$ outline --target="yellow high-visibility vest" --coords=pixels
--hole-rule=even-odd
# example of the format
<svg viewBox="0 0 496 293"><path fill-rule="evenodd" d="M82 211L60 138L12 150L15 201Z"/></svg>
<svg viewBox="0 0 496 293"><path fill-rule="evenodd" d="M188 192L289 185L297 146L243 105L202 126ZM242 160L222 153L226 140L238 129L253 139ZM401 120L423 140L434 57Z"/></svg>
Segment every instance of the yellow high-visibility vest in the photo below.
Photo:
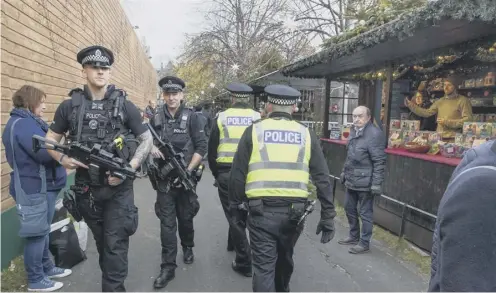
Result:
<svg viewBox="0 0 496 293"><path fill-rule="evenodd" d="M230 108L218 114L217 124L220 132L219 139L219 144L217 150L217 156L216 163L227 163L232 164L235 152L237 151L238 144L242 135L247 127L251 125L253 121L261 119L260 113L250 109L234 108Z"/></svg>
<svg viewBox="0 0 496 293"><path fill-rule="evenodd" d="M311 138L307 127L295 121L284 119L272 119L270 118L253 124L252 141L253 147L250 159L245 189L246 194L249 199L260 197L291 197L308 198L309 164L311 153Z"/></svg>

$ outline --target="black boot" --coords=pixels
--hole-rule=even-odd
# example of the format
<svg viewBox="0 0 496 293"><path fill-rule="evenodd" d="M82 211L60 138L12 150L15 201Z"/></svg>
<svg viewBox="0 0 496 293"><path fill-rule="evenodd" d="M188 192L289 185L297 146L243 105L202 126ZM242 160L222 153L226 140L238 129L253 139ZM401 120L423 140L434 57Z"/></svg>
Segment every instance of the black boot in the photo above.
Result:
<svg viewBox="0 0 496 293"><path fill-rule="evenodd" d="M166 287L169 282L170 281L175 278L175 269L169 268L163 268L165 269L161 269L159 276L155 279L154 284L154 288L158 289Z"/></svg>
<svg viewBox="0 0 496 293"><path fill-rule="evenodd" d="M252 271L251 266L249 267L242 267L237 264L236 261L233 261L232 264L232 269L236 272L246 277L252 277Z"/></svg>
<svg viewBox="0 0 496 293"><path fill-rule="evenodd" d="M194 256L192 247L183 247L183 259L185 264L192 264L194 261Z"/></svg>

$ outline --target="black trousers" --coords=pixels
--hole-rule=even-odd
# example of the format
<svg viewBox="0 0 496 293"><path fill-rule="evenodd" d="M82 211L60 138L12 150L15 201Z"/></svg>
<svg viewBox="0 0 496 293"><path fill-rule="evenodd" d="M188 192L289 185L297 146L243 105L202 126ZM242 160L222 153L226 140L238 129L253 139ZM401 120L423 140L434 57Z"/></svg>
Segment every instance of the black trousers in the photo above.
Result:
<svg viewBox="0 0 496 293"><path fill-rule="evenodd" d="M303 224L297 227L290 224L290 217L289 212L277 211L271 211L267 208L261 213L254 212L250 207L250 213L248 217L248 223L250 239L250 245L252 253L253 271L252 286L254 292L290 292L289 283L294 268L293 257L294 247L303 229Z"/></svg>
<svg viewBox="0 0 496 293"><path fill-rule="evenodd" d="M92 188L90 192L76 196L80 213L83 218L92 232L95 241L99 256L99 265L102 272L102 292L126 291L124 283L128 273L128 261L129 239L136 231L138 226L138 209L134 204L133 181L127 180L120 185L115 187ZM107 199L103 200L98 200L94 195L103 193L107 194Z"/></svg>
<svg viewBox="0 0 496 293"><path fill-rule="evenodd" d="M238 213L238 217L234 218L233 217L230 212L228 198L228 192L229 172L219 172L217 178L219 198L224 212L229 225L228 232L228 246L232 245L236 253L236 263L241 267L251 267L251 253L249 243L246 234L246 229L247 213L243 212Z"/></svg>
<svg viewBox="0 0 496 293"><path fill-rule="evenodd" d="M200 206L196 195L181 188L171 188L168 193L157 192L157 199L155 205L155 212L160 221L162 263L160 268L171 268L175 269L177 266L176 262L177 250L177 240L176 231L178 230L182 247L194 247L194 234L193 219L199 211Z"/></svg>

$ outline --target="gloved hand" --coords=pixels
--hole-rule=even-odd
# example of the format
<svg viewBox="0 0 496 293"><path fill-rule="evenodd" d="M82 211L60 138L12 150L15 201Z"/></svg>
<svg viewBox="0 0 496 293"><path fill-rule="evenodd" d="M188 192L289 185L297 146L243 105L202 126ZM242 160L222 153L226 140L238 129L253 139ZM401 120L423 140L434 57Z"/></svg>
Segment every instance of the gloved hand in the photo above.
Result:
<svg viewBox="0 0 496 293"><path fill-rule="evenodd" d="M214 187L218 187L218 183L216 179L215 178L213 185Z"/></svg>
<svg viewBox="0 0 496 293"><path fill-rule="evenodd" d="M371 193L375 195L381 195L382 193L382 186L378 185L372 185L371 188Z"/></svg>
<svg viewBox="0 0 496 293"><path fill-rule="evenodd" d="M344 184L346 180L345 181L345 176L343 171L340 175L340 183L343 184Z"/></svg>
<svg viewBox="0 0 496 293"><path fill-rule="evenodd" d="M316 234L318 235L321 231L322 232L321 241L321 243L327 243L334 238L335 232L334 223L334 219L329 219L331 220L320 220L317 226Z"/></svg>

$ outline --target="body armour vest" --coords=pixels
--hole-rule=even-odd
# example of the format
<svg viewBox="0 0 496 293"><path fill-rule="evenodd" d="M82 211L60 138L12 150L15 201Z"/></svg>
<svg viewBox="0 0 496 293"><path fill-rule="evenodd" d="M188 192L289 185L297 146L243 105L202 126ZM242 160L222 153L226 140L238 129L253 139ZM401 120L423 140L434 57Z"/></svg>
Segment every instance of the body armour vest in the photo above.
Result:
<svg viewBox="0 0 496 293"><path fill-rule="evenodd" d="M219 144L217 150L217 163L221 163L232 164L234 156L237 150L238 144L246 128L251 125L253 121L261 119L261 117L259 113L251 109L237 108L230 108L225 111L219 113L217 121L218 127L220 132L219 137Z"/></svg>
<svg viewBox="0 0 496 293"><path fill-rule="evenodd" d="M181 107L176 114L176 117L172 117L168 111L165 105L157 108L156 115L155 113L153 126L157 133L160 133L161 139L165 141L170 141L174 147L176 152L181 152L184 154L185 160L188 163L191 159L194 152L194 147L191 139L190 128L190 116L194 113L193 109L182 106Z"/></svg>
<svg viewBox="0 0 496 293"><path fill-rule="evenodd" d="M253 123L252 136L252 141L253 145L249 163L245 191L248 199L260 197L289 197L308 198L309 171L309 164L311 153L311 141L310 134L306 126L295 121L289 120L282 118L270 118Z"/></svg>
<svg viewBox="0 0 496 293"><path fill-rule="evenodd" d="M72 111L70 119L69 142L79 142L91 147L96 143L101 144L106 150L118 155L125 160L129 161L136 150L137 144L131 132L124 124L125 120L123 109L124 102L126 98L126 93L121 90L110 88L105 95L105 99L95 101L88 99L87 92L81 89L75 89L70 92L72 107ZM116 150L113 141L121 135L126 139L122 150Z"/></svg>

